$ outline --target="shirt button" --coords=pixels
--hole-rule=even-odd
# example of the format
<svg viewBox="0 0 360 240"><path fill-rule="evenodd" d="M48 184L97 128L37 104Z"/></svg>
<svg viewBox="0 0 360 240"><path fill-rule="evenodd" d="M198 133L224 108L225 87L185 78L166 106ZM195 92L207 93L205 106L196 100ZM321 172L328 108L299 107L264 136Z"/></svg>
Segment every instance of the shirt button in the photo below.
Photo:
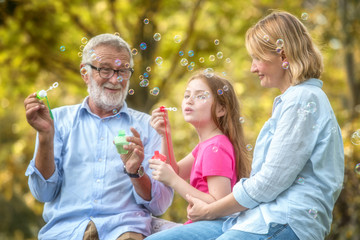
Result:
<svg viewBox="0 0 360 240"><path fill-rule="evenodd" d="M103 160L100 158L97 160L100 162Z"/></svg>
<svg viewBox="0 0 360 240"><path fill-rule="evenodd" d="M98 180L95 182L100 183L100 179L96 179Z"/></svg>
<svg viewBox="0 0 360 240"><path fill-rule="evenodd" d="M105 139L102 137L99 139L102 141Z"/></svg>

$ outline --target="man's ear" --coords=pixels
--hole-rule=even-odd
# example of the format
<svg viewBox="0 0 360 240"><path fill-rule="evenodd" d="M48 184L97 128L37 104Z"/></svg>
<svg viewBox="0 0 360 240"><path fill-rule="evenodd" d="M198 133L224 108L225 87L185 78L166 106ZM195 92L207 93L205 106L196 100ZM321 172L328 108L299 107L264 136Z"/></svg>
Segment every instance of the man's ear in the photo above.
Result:
<svg viewBox="0 0 360 240"><path fill-rule="evenodd" d="M89 82L90 81L89 74L90 73L83 74L83 73L82 69L85 68L85 64L81 64L80 66L80 70L81 76L84 81L86 84L87 86Z"/></svg>
<svg viewBox="0 0 360 240"><path fill-rule="evenodd" d="M225 115L226 111L226 109L222 106L219 104L217 104L216 111L216 117L220 118L221 117Z"/></svg>

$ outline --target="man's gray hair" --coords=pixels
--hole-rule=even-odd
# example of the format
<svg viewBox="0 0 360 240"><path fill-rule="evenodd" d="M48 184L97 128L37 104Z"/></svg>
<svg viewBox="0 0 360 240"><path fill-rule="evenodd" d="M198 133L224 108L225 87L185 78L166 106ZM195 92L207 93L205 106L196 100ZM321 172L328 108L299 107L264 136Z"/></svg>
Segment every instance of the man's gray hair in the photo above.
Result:
<svg viewBox="0 0 360 240"><path fill-rule="evenodd" d="M111 46L117 48L118 50L122 50L124 49L129 52L130 60L130 67L133 67L134 64L132 55L129 44L119 36L112 34L107 33L105 34L101 34L91 38L84 48L83 51L82 59L81 63L83 64L92 63L93 59L92 58L93 51L97 46L102 45Z"/></svg>

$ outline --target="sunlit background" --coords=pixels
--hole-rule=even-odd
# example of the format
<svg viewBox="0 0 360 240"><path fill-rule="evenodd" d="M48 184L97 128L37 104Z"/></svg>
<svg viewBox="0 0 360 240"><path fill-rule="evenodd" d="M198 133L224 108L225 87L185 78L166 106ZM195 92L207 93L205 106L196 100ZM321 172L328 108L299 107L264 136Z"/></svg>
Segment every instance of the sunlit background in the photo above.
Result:
<svg viewBox="0 0 360 240"><path fill-rule="evenodd" d="M36 239L38 231L44 223L41 216L43 204L36 201L30 193L24 173L33 153L36 132L26 123L23 101L30 94L39 90L47 90L57 81L59 86L47 92L51 108L72 104L80 103L87 94L86 87L80 76L80 57L85 43L92 37L101 33L111 33L121 35L131 46L135 63L135 70L130 87L133 91L126 100L131 107L149 113L153 109L162 105L179 109L169 113L176 156L180 160L198 143L197 135L192 127L184 122L180 109L180 105L187 79L197 70L209 68L229 79L234 85L241 105L242 117L249 152L252 153L256 138L263 124L270 116L274 97L280 94L277 90L262 89L256 76L250 73L250 59L244 46L244 37L246 30L273 9L285 10L297 16L307 27L324 54L325 70L321 78L324 82L324 90L328 95L341 128L345 148L346 174L342 192L335 208L331 232L327 239L360 239L360 197L359 193L360 165L360 67L360 32L360 4L358 0L305 0L301 1L287 0L157 0L64 0L60 1L40 0L0 0L0 217L0 239ZM184 222L186 218L186 202L176 195L173 204L162 217L171 221Z"/></svg>

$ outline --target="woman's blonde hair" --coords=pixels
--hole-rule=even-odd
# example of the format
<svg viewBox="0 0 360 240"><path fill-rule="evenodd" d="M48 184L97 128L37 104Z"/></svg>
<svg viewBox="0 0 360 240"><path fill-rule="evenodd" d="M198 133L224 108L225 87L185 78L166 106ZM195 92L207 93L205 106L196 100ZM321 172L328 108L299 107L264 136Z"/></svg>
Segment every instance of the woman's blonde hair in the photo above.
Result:
<svg viewBox="0 0 360 240"><path fill-rule="evenodd" d="M321 53L315 44L314 44L310 35L306 28L299 19L289 13L280 11L275 11L270 14L261 20L247 31L246 36L246 47L250 55L264 61L268 61L267 56L269 53L276 54L284 54L289 64L289 68L288 70L291 77L291 84L294 85L298 84L310 78L319 78L323 70L323 62ZM277 42L279 39L283 39L283 46L278 47Z"/></svg>
<svg viewBox="0 0 360 240"><path fill-rule="evenodd" d="M200 72L192 76L188 81L188 83L195 79L199 79L205 82L211 90L210 94L215 98L211 108L211 115L213 120L216 125L222 132L222 133L228 137L234 148L235 153L236 173L238 180L245 177L249 177L251 167L251 163L249 159L244 136L244 132L240 120L240 109L238 100L233 87L229 81L214 74L207 74ZM225 109L225 114L221 117L217 117L216 112L216 107L218 104ZM223 92L219 94L218 90Z"/></svg>

